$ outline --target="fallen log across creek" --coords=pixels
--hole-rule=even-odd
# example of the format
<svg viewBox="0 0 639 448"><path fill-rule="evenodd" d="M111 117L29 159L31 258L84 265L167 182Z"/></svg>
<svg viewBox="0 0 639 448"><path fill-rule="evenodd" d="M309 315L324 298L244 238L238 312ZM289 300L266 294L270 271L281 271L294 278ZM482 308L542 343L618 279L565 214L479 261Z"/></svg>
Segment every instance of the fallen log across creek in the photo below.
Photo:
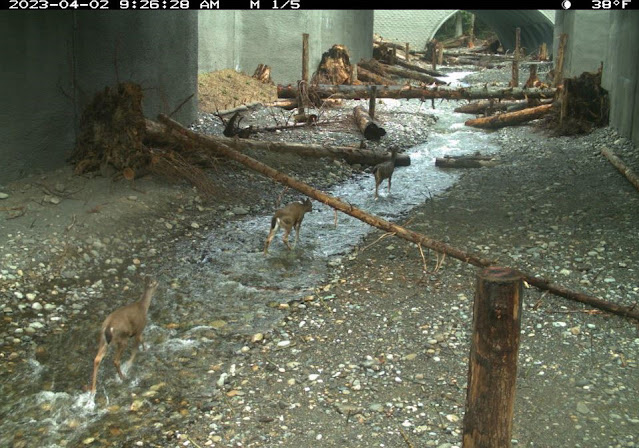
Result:
<svg viewBox="0 0 639 448"><path fill-rule="evenodd" d="M370 150L347 146L326 146L314 144L263 141L250 139L239 139L208 135L206 146L216 148L216 145L225 145L238 151L249 149L255 149L296 154L300 156L313 157L326 157L334 159L342 159L350 164L375 165L390 160L389 154ZM167 137L162 126L151 120L146 120L147 136L158 142L163 142ZM395 166L410 166L410 157L405 154L398 154L396 159ZM180 140L180 136L168 136L176 139ZM180 142L186 144L193 143L184 140Z"/></svg>
<svg viewBox="0 0 639 448"><path fill-rule="evenodd" d="M187 138L191 142L212 149L216 152L229 158L282 184L290 187L333 208L356 218L370 225L414 243L421 247L426 247L478 267L495 266L495 262L461 250L370 214L340 199L326 194L308 185L282 173L250 157L233 150L230 146L222 143L208 135L199 134L184 127L162 113L158 118L160 122L172 130ZM526 282L542 290L610 312L614 314L639 320L639 311L631 307L622 306L570 290L554 284L548 280L531 275L520 271L516 271Z"/></svg>
<svg viewBox="0 0 639 448"><path fill-rule="evenodd" d="M520 88L485 88L481 87L465 88L436 87L430 88L421 88L410 86L394 86L378 85L376 95L379 98L420 99L465 99L470 100L495 98L496 99L534 99L553 98L556 92L555 88L534 88L530 89ZM327 98L360 99L369 97L371 89L366 85L339 85L320 84L308 86L308 95L316 95L320 98ZM298 94L297 86L287 85L289 86L277 85L278 98L296 98Z"/></svg>

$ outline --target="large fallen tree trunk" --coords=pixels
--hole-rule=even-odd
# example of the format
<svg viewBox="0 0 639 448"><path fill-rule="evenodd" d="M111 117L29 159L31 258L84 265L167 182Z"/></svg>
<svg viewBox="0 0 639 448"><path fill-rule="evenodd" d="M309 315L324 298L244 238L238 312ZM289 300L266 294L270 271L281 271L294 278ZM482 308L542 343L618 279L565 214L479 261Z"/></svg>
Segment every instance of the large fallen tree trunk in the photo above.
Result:
<svg viewBox="0 0 639 448"><path fill-rule="evenodd" d="M408 86L390 86L378 85L376 94L378 98L429 99L461 99L474 100L495 98L502 99L553 98L556 92L555 88L537 89L527 89L501 88L497 89L479 88L451 88L447 87L419 88ZM308 91L309 95L316 95L321 98L333 98L356 99L369 98L371 86L343 85L332 85L321 84L314 86L309 86ZM278 98L297 98L297 86L287 85L289 86L278 85Z"/></svg>
<svg viewBox="0 0 639 448"><path fill-rule="evenodd" d="M552 103L515 112L507 113L486 117L467 120L464 125L469 126L488 129L496 129L507 126L518 125L541 117L550 111L553 106Z"/></svg>
<svg viewBox="0 0 639 448"><path fill-rule="evenodd" d="M605 147L601 147L601 152L610 162L617 169L639 190L639 177L634 173L632 169L627 166L609 149Z"/></svg>
<svg viewBox="0 0 639 448"><path fill-rule="evenodd" d="M224 145L239 151L250 149L255 149L296 154L305 157L326 157L334 159L342 159L351 164L376 165L390 159L389 154L346 146L327 146L297 143L275 142L262 141L250 139L236 139L209 135L207 138L208 146L215 145ZM163 127L152 121L146 120L148 137L160 143L166 144L166 137L176 139L179 143L192 145L192 140L188 141L178 134L166 135ZM398 154L396 160L396 166L410 166L410 157L405 154Z"/></svg>
<svg viewBox="0 0 639 448"><path fill-rule="evenodd" d="M358 66L366 69L383 76L390 74L402 77L403 78L414 79L425 83L441 85L446 83L425 73L421 73L394 66L383 64L373 59L368 60L363 60L358 63Z"/></svg>
<svg viewBox="0 0 639 448"><path fill-rule="evenodd" d="M355 120L359 129L367 140L378 140L387 133L371 116L370 116L368 112L364 110L361 106L356 106L353 111Z"/></svg>
<svg viewBox="0 0 639 448"><path fill-rule="evenodd" d="M196 133L185 128L165 115L160 115L159 120L168 127L184 136L189 140L197 142L204 146L213 148L219 153L271 178L280 183L295 189L335 209L343 212L373 226L421 246L429 248L478 267L485 267L494 265L493 261L459 250L454 247L367 213L348 203L319 191L258 161L236 151L226 145L215 142L208 136ZM538 288L566 298L590 305L615 314L639 320L639 312L632 308L614 304L594 297L572 291L562 287L555 285L548 280L517 271L525 281Z"/></svg>

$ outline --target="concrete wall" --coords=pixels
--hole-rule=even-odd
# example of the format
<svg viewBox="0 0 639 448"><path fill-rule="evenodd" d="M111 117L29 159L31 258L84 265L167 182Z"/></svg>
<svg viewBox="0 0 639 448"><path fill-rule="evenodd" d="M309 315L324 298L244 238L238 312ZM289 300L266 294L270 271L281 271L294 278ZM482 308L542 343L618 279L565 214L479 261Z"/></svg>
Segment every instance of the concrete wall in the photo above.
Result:
<svg viewBox="0 0 639 448"><path fill-rule="evenodd" d="M635 146L639 144L639 11L557 11L555 23L555 49L562 32L568 34L564 66L564 76L569 77L578 76L585 71L596 72L603 62L602 86L609 92L610 104L610 126L614 128L622 135L633 140Z"/></svg>
<svg viewBox="0 0 639 448"><path fill-rule="evenodd" d="M549 48L551 47L554 16L554 11L542 10L472 10L478 19L490 26L498 36L504 48L512 50L514 46L515 27L521 27L521 43L530 53L537 49L542 42L546 42ZM374 31L386 39L403 43L408 42L413 49L423 50L427 42L431 40L442 25L459 10L450 10L376 10Z"/></svg>
<svg viewBox="0 0 639 448"><path fill-rule="evenodd" d="M602 81L602 86L609 91L611 105L610 116L610 125L618 130L620 134L633 140L635 146L639 147L639 10L631 11L616 11L610 12L610 18L609 37L605 54Z"/></svg>
<svg viewBox="0 0 639 448"><path fill-rule="evenodd" d="M251 75L259 63L269 65L274 82L283 84L294 83L301 78L301 57L302 33L309 33L309 61L311 74L315 71L321 59L322 54L335 44L343 44L349 49L351 60L355 62L372 56L373 11L310 11L199 11L199 73L208 72L226 68L232 68Z"/></svg>
<svg viewBox="0 0 639 448"><path fill-rule="evenodd" d="M2 88L2 106L0 110L0 185L31 172L61 165L74 140L74 112L72 99L64 95L72 95L73 89L71 79L72 66L70 47L72 41L73 17L69 14L52 14L40 12L26 13L15 11L0 11L0 58L3 68L0 74L0 84Z"/></svg>
<svg viewBox="0 0 639 448"><path fill-rule="evenodd" d="M87 11L54 11L50 12L0 11L0 59L4 68L0 73L0 83L3 87L3 106L0 113L0 185L27 174L62 166L73 149L77 127L83 108L96 92L119 81L133 81L142 85L144 89L144 113L152 118L160 112L170 112L197 89L197 11L167 13L161 12L112 11L106 14ZM192 101L182 107L175 117L186 124L196 119L197 102Z"/></svg>
<svg viewBox="0 0 639 448"><path fill-rule="evenodd" d="M566 50L564 60L564 74L568 77L578 76L584 72L596 72L605 58L609 40L611 12L607 11L562 11L556 11L554 38L554 55L558 46L561 33L567 33Z"/></svg>

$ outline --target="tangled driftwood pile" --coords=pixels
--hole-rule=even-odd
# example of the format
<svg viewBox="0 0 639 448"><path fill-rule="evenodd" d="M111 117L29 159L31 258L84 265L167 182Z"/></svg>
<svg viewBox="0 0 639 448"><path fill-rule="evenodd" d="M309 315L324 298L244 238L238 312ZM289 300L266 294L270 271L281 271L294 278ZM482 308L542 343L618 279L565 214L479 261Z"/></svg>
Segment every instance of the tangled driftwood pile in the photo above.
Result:
<svg viewBox="0 0 639 448"><path fill-rule="evenodd" d="M211 193L215 187L200 167L212 167L214 160L210 153L192 145L176 145L168 139L162 137L161 133L149 132L148 125L142 111L142 89L137 83L120 83L114 88L107 87L102 91L97 93L82 115L80 126L80 134L70 160L75 166L74 170L77 175L106 169L112 170L128 180L143 176L151 172L172 180L186 179L205 194Z"/></svg>
<svg viewBox="0 0 639 448"><path fill-rule="evenodd" d="M333 45L327 52L323 53L320 63L317 70L314 74L311 80L311 84L332 84L334 85L349 84L352 76L352 67L350 63L350 58L348 50L345 45Z"/></svg>
<svg viewBox="0 0 639 448"><path fill-rule="evenodd" d="M106 165L110 165L118 171L130 176L130 172L146 172L150 162L150 153L143 143L146 128L141 103L143 95L141 87L133 83L121 83L114 88L107 87L102 91L97 93L92 101L85 109L81 118L79 135L71 161L75 166L75 174L82 174L98 170Z"/></svg>

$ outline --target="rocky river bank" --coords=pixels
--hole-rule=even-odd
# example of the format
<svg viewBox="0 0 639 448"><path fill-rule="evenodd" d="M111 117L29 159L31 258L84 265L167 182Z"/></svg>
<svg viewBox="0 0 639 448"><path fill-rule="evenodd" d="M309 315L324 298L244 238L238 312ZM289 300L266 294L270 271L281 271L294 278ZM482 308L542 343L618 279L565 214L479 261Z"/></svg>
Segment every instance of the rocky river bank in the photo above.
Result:
<svg viewBox="0 0 639 448"><path fill-rule="evenodd" d="M203 197L189 185L151 177L130 182L72 176L69 168L41 174L1 187L3 212L0 269L0 392L5 398L0 408L0 446L84 446L355 447L460 446L476 268L425 250L423 259L416 246L374 230L349 249L316 261L322 242L313 238L313 220L304 220L298 247L290 253L274 242L269 258L260 253L274 207L301 196L231 162L221 160L210 174L219 187L212 199ZM495 167L464 171L454 185L435 195L424 189L421 203L392 217L398 223L459 248L553 280L561 285L631 307L639 300L637 279L639 198L635 189L599 154L602 146L610 147L631 166L639 169L639 155L631 143L608 128L584 136L556 137L531 125L492 132L500 163ZM639 334L636 322L588 308L528 287L525 292L513 435L514 446L639 447ZM109 357L103 364L94 406L85 391L97 347L97 328L110 310L139 296L143 274L158 276L162 284L149 312L150 322L144 335L150 348L139 355L126 383L117 381ZM358 177L370 183L370 197L373 185L369 169L337 162L255 152L255 158L323 190ZM389 102L378 106L388 134L380 148L392 141L405 151L434 137L431 130L438 120L429 103ZM353 144L360 140L350 121L350 102L342 109L326 111L338 124L309 131L289 131L259 137L331 144ZM383 195L374 207L390 208L412 185L397 169L392 196ZM195 130L218 133L222 128L211 115L203 114ZM227 268L213 272L208 258L230 260ZM266 121L271 113L261 109L251 116L255 122ZM486 80L507 75L507 70L486 72ZM305 281L290 280L301 269Z"/></svg>

